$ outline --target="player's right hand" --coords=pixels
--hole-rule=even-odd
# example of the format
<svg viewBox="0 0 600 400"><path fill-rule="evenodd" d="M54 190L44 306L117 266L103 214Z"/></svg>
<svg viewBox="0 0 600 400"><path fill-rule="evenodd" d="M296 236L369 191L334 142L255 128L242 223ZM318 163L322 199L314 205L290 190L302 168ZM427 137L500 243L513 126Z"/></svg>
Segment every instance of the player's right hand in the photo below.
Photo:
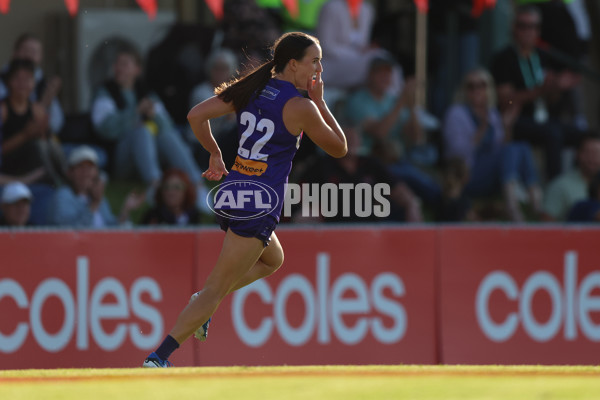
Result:
<svg viewBox="0 0 600 400"><path fill-rule="evenodd" d="M211 181L218 181L222 179L223 175L227 176L228 172L226 168L221 155L219 154L211 154L209 161L209 168L201 175L205 178Z"/></svg>

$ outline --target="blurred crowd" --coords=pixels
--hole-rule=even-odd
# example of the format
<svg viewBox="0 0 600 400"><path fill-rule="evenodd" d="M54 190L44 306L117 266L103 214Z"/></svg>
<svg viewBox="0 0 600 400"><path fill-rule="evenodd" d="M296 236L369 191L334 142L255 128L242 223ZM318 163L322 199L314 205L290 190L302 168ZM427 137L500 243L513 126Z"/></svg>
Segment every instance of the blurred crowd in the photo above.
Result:
<svg viewBox="0 0 600 400"><path fill-rule="evenodd" d="M215 88L257 64L270 54L268 46L284 31L301 30L318 36L322 47L326 102L344 127L348 140L348 155L338 160L326 156L304 136L290 176L291 183L389 183L390 217L360 216L309 217L310 222L543 222L600 222L600 137L589 125L584 112L583 74L599 77L589 66L590 25L583 0L514 0L510 44L494 52L487 63L481 61L480 17L472 12L472 0L430 0L427 89L415 80L415 59L399 50L389 38L394 31L384 1L320 0L300 1L300 16L293 18L278 8L263 7L260 0L226 0L223 19L212 34L203 59L194 65L197 81L180 84L165 81L168 58L158 50L173 48L164 42L145 60L135 47L125 44L117 47L107 81L94 88L94 97L86 113L66 116L59 102L62 80L70 78L44 75L44 41L26 32L14 43L11 59L0 63L0 225L5 226L59 226L95 228L146 225L184 226L213 223L213 216L205 200L210 187L201 175L209 160L184 119L190 107L212 96ZM211 121L211 128L229 167L237 152L237 122L233 114ZM307 222L299 209L281 222Z"/></svg>

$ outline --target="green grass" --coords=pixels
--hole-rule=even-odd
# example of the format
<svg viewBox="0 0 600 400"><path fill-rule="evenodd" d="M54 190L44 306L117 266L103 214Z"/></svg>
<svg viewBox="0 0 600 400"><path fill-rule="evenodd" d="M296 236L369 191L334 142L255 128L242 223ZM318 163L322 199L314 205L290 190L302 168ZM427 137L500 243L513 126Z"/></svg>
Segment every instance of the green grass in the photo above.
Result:
<svg viewBox="0 0 600 400"><path fill-rule="evenodd" d="M556 367L524 366L514 367L486 366L330 366L288 367L212 367L163 369L159 370L135 369L26 370L0 371L0 398L13 400L28 399L88 399L92 400L137 399L190 399L204 398L216 400L240 399L249 400L284 399L297 400L318 399L334 400L369 399L491 399L544 399L598 399L600 395L600 367Z"/></svg>

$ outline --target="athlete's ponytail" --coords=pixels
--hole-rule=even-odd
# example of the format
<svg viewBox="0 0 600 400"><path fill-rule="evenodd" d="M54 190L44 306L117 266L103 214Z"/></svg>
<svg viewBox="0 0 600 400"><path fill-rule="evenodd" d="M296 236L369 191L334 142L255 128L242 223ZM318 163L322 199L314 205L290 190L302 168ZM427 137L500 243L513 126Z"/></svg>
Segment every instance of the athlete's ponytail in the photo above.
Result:
<svg viewBox="0 0 600 400"><path fill-rule="evenodd" d="M248 104L253 96L257 96L266 85L273 74L282 72L287 64L292 59L299 60L303 58L307 48L311 45L319 43L318 39L310 35L300 32L289 32L280 37L273 46L273 59L259 66L243 77L221 85L215 90L215 94L225 102L233 102L235 110L240 110Z"/></svg>
<svg viewBox="0 0 600 400"><path fill-rule="evenodd" d="M258 90L262 90L272 76L272 72L274 65L274 60L271 60L254 69L254 70L244 77L221 85L214 91L224 102L233 102L235 110L239 110L249 103L253 94Z"/></svg>

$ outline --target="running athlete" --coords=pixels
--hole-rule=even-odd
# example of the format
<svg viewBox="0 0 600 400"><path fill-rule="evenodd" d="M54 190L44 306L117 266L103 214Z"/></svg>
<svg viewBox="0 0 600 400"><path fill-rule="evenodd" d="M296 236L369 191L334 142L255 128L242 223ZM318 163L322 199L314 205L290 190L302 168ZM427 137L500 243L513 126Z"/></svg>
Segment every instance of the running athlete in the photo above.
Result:
<svg viewBox="0 0 600 400"><path fill-rule="evenodd" d="M169 356L192 334L205 341L210 318L226 295L274 272L282 265L284 259L283 250L274 230L279 220L286 185L295 153L304 131L319 147L333 157L343 157L348 150L345 135L323 99L321 48L317 38L303 33L289 32L280 37L273 46L273 58L243 77L223 85L215 91L216 95L192 108L188 115L188 120L197 139L210 154L209 167L203 175L207 180L218 181L225 175L224 185L234 191L246 184L268 185L280 200L271 210L257 217L255 206L248 206L243 209L228 209L217 216L222 229L226 231L221 253L202 290L192 295L190 302L180 314L173 328L155 352L151 353L143 363L143 367L170 367ZM236 111L239 130L239 143L238 154L231 171L227 171L219 148L211 132L209 120ZM307 90L310 99L303 97L298 89Z"/></svg>

